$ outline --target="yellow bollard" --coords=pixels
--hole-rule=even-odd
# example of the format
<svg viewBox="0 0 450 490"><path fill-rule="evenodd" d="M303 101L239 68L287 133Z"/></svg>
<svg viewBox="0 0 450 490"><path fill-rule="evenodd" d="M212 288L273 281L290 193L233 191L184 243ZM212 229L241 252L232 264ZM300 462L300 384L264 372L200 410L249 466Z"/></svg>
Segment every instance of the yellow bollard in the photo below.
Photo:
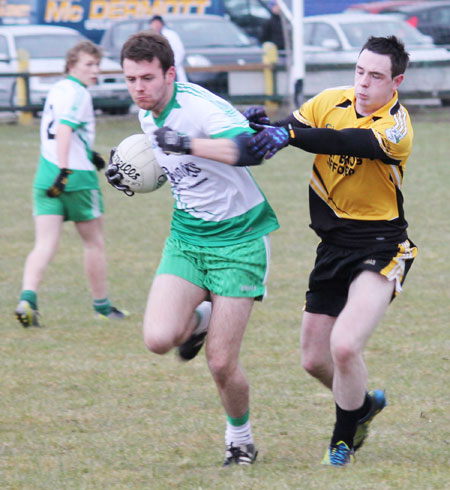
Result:
<svg viewBox="0 0 450 490"><path fill-rule="evenodd" d="M16 85L17 105L19 106L23 106L27 104L27 85L26 81L24 77L18 76ZM18 73L27 73L29 70L29 53L23 49L18 49ZM18 118L19 124L26 125L30 125L32 122L32 112L20 110Z"/></svg>
<svg viewBox="0 0 450 490"><path fill-rule="evenodd" d="M278 59L278 52L277 48L275 44L271 42L266 42L262 44L263 50L263 63L267 65L277 64ZM264 68L264 75L265 95L270 96L275 95L275 90L274 73L273 69L269 68ZM265 104L268 111L278 109L279 105L278 103L267 99Z"/></svg>

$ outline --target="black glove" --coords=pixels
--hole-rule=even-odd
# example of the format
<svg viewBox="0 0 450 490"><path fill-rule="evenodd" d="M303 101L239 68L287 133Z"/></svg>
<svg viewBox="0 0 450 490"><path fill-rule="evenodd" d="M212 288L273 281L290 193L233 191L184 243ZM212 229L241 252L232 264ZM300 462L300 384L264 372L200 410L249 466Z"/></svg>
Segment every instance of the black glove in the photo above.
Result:
<svg viewBox="0 0 450 490"><path fill-rule="evenodd" d="M128 196L133 196L134 192L130 190L128 186L120 183L123 177L119 170L119 166L114 162L114 156L116 152L117 148L112 148L110 154L108 165L105 173L108 183L118 190L124 192Z"/></svg>
<svg viewBox="0 0 450 490"><path fill-rule="evenodd" d="M252 137L248 142L248 152L260 158L268 159L274 156L276 152L288 145L290 137L287 129L283 127L265 126L253 125L255 126L259 126L259 128L253 128L261 131Z"/></svg>
<svg viewBox="0 0 450 490"><path fill-rule="evenodd" d="M62 168L59 173L52 185L46 192L48 197L54 198L60 196L64 190L67 183L68 176L74 172L66 168Z"/></svg>
<svg viewBox="0 0 450 490"><path fill-rule="evenodd" d="M99 171L105 168L105 161L101 155L98 152L94 151L92 153L92 162L98 171Z"/></svg>
<svg viewBox="0 0 450 490"><path fill-rule="evenodd" d="M155 131L154 135L155 133L157 143L165 154L174 154L178 155L189 154L191 150L190 145L190 137L179 133L173 130L169 127L163 126Z"/></svg>
<svg viewBox="0 0 450 490"><path fill-rule="evenodd" d="M266 113L264 106L249 106L242 114L252 123L256 123L264 125L270 125L270 120Z"/></svg>

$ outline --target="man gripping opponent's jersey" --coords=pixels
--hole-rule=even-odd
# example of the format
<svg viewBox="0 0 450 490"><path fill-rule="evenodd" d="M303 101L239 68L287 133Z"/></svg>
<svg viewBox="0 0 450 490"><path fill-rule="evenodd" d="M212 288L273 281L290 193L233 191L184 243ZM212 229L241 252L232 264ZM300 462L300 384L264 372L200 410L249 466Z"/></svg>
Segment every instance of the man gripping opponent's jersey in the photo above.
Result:
<svg viewBox="0 0 450 490"><path fill-rule="evenodd" d="M354 453L364 442L372 419L387 403L382 390L367 391L367 373L362 351L393 297L398 293L418 250L407 237L407 223L404 216L401 186L406 163L412 149L413 131L408 113L398 100L397 88L402 83L409 58L401 41L392 37L370 37L363 47L357 60L353 87L328 89L309 100L285 119L271 124L263 108L252 107L245 111L252 127L260 132L249 141L249 149L257 156L269 158L282 148L291 145L316 154L309 185L311 225L320 238L315 265L310 276L303 317L301 339L303 368L333 391L336 407L336 422L331 442L323 461L325 465L342 466L354 460Z"/></svg>

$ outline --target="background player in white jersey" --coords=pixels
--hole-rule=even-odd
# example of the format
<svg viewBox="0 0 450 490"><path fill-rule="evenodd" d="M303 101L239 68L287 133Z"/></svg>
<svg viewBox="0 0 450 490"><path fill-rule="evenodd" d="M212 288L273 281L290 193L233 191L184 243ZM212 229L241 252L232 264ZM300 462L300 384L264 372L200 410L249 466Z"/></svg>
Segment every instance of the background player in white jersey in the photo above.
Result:
<svg viewBox="0 0 450 490"><path fill-rule="evenodd" d="M332 391L335 399L336 421L330 444L323 459L323 464L341 467L354 461L354 452L361 447L367 435L370 422L387 404L383 390L367 391L368 376L363 353L366 344L394 296L401 291L401 286L418 251L408 237L401 188L406 163L412 148L413 132L409 116L405 108L399 103L397 89L403 80L409 57L402 42L393 36L369 38L361 50L356 64L354 86L329 89L309 100L285 119L268 126L266 113L257 107L248 109L248 117L265 124L249 124L260 132L249 142L254 152L269 158L288 144L316 154L310 181L309 200L312 227L321 239L306 295L301 338L303 367Z"/></svg>
<svg viewBox="0 0 450 490"><path fill-rule="evenodd" d="M82 41L68 51L66 57L67 78L56 83L50 90L46 100L41 122L41 153L33 190L33 210L35 225L35 244L25 263L22 291L15 315L24 327L39 326L37 292L47 267L57 250L64 221L73 221L81 238L84 250L84 266L91 290L96 316L102 319L123 319L127 314L110 305L107 293L106 261L103 234L103 203L96 170L104 167L104 160L92 150L95 136L95 121L91 96L86 86L96 84L102 52L90 41Z"/></svg>
<svg viewBox="0 0 450 490"><path fill-rule="evenodd" d="M129 91L135 103L141 108L139 118L142 129L149 137L158 161L169 179L175 201L170 235L166 242L160 263L149 294L143 325L144 343L153 353L164 354L177 345L179 356L185 360L193 359L205 341L207 361L227 416L225 464L252 464L257 454L252 436L249 417L249 385L239 361L240 346L255 299L262 299L265 294L269 260L269 245L268 234L279 227L276 216L246 166L261 164L261 159L247 154L247 143L252 134L246 119L226 101L195 84L175 82L174 56L169 44L163 36L148 31L131 36L123 46L121 60ZM110 183L120 190L127 190L120 183L121 175L111 159L106 174Z"/></svg>

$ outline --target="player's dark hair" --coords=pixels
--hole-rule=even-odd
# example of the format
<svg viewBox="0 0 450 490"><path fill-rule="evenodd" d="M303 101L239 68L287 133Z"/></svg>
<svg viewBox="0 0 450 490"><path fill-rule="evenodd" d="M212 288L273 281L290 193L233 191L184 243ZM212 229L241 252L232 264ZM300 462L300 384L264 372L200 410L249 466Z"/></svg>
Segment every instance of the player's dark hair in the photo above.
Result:
<svg viewBox="0 0 450 490"><path fill-rule="evenodd" d="M145 61L151 62L155 57L159 60L164 74L170 67L174 66L174 55L171 46L165 37L159 34L149 31L142 31L129 37L122 47L120 60L122 67L124 59L129 59L136 62Z"/></svg>
<svg viewBox="0 0 450 490"><path fill-rule="evenodd" d="M366 49L377 54L388 55L391 60L391 66L392 78L396 77L397 75L405 73L409 60L409 54L405 49L404 43L395 36L379 37L370 36L359 53Z"/></svg>
<svg viewBox="0 0 450 490"><path fill-rule="evenodd" d="M162 23L164 26L164 21L162 17L163 16L157 15L153 15L155 16L152 16L149 22L150 25L153 21L158 21Z"/></svg>
<svg viewBox="0 0 450 490"><path fill-rule="evenodd" d="M101 48L96 45L92 42L88 40L84 40L79 42L67 51L65 61L65 73L68 73L71 68L78 62L81 53L86 53L92 56L98 60L101 60L102 56L102 52Z"/></svg>

